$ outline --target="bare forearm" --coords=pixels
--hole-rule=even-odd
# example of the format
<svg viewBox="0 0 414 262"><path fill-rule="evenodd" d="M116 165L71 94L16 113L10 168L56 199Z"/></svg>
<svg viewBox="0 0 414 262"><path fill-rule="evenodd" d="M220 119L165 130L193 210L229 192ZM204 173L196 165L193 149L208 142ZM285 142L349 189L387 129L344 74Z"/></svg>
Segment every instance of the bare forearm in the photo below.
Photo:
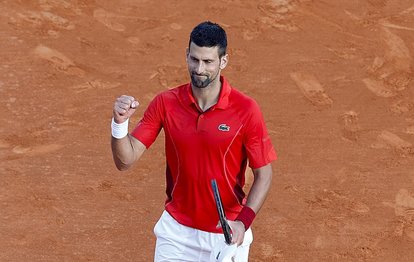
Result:
<svg viewBox="0 0 414 262"><path fill-rule="evenodd" d="M253 170L254 176L254 181L249 193L247 199L246 207L242 209L235 221L229 221L229 224L232 230L233 236L232 242L239 245L243 242L244 238L244 234L246 230L250 227L257 213L258 213L264 202L271 185L272 175L272 169L270 164L266 165L266 166Z"/></svg>
<svg viewBox="0 0 414 262"><path fill-rule="evenodd" d="M121 139L117 139L113 137L111 139L111 145L113 157L116 167L120 170L126 170L143 154L141 153L137 153L132 142L132 137L128 134L127 136Z"/></svg>
<svg viewBox="0 0 414 262"><path fill-rule="evenodd" d="M254 174L254 181L248 195L247 201L246 205L250 207L257 214L262 206L267 196L269 190L271 186L272 176L272 169L270 164L262 168L255 170L253 170Z"/></svg>

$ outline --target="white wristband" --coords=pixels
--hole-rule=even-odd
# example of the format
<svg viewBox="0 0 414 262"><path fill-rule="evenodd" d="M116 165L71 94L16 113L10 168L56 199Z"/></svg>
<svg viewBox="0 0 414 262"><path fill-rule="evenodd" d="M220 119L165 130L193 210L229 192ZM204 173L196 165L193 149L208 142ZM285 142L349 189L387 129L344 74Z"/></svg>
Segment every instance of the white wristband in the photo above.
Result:
<svg viewBox="0 0 414 262"><path fill-rule="evenodd" d="M115 138L120 139L125 137L128 133L128 127L129 119L120 124L117 124L114 120L114 118L112 118L111 126L112 132L112 136Z"/></svg>

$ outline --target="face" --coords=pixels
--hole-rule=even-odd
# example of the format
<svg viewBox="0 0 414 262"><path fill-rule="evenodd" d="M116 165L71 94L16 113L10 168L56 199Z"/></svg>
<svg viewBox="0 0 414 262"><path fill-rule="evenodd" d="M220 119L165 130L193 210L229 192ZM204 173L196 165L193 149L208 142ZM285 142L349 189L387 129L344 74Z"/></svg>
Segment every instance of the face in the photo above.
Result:
<svg viewBox="0 0 414 262"><path fill-rule="evenodd" d="M228 56L227 54L219 58L218 51L218 47L200 47L193 43L191 43L189 49L187 49L187 63L190 76L193 87L200 88L204 88L208 87L211 83L215 83L219 81L219 77L221 70L225 68L227 64Z"/></svg>

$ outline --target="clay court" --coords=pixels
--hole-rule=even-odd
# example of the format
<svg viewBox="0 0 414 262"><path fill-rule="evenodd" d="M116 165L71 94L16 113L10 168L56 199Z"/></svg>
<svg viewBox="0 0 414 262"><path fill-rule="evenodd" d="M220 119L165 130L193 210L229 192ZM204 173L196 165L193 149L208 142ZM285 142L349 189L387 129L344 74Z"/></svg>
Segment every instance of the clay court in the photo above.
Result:
<svg viewBox="0 0 414 262"><path fill-rule="evenodd" d="M134 95L142 103L130 126L137 123L147 105L157 93L188 81L185 54L189 34L194 26L205 19L220 23L228 32L230 61L223 73L235 87L257 100L264 114L271 137L280 158L273 164L274 178L270 195L253 225L255 239L251 247L250 261L414 261L414 90L413 69L414 41L414 6L412 0L359 0L339 1L317 0L202 1L96 0L57 0L9 1L0 1L0 104L0 261L152 261L155 239L152 230L163 209L165 197L165 162L163 133L131 171L118 172L113 163L110 148L110 121L115 98L123 94Z"/></svg>

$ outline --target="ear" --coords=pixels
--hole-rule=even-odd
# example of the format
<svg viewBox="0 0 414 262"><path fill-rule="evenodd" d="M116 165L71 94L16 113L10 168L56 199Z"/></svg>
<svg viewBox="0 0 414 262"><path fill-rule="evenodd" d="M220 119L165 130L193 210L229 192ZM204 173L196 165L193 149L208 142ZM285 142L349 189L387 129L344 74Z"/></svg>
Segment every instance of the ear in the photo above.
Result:
<svg viewBox="0 0 414 262"><path fill-rule="evenodd" d="M220 62L220 69L222 70L227 66L229 57L228 54L225 54L225 55L221 57Z"/></svg>
<svg viewBox="0 0 414 262"><path fill-rule="evenodd" d="M187 46L186 51L186 57L185 55L186 58L187 63L188 61L189 49Z"/></svg>

